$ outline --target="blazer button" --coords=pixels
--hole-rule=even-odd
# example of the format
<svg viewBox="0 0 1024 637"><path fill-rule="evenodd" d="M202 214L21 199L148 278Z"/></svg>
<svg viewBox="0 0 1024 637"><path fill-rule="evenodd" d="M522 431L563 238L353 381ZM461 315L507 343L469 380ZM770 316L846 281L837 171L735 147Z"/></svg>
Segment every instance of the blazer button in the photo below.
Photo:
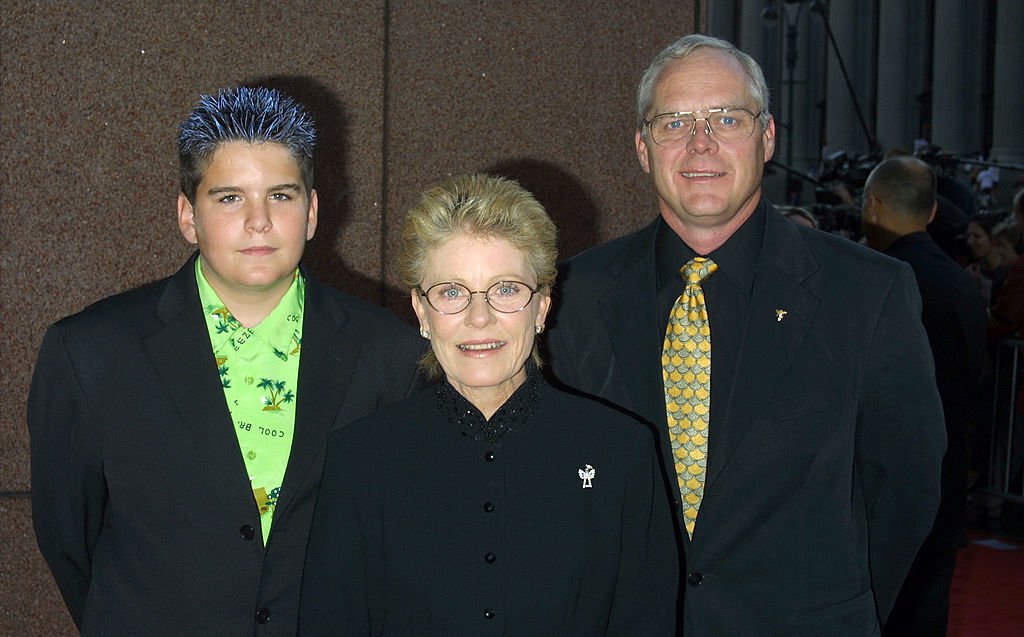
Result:
<svg viewBox="0 0 1024 637"><path fill-rule="evenodd" d="M250 541L254 539L255 535L255 531L253 527L249 525L243 525L240 529L240 534L243 539Z"/></svg>
<svg viewBox="0 0 1024 637"><path fill-rule="evenodd" d="M692 572L687 575L687 581L690 586L698 586L702 583L704 578L702 574L698 572Z"/></svg>
<svg viewBox="0 0 1024 637"><path fill-rule="evenodd" d="M260 624L266 624L270 621L271 617L271 611L267 608L261 608L256 611L255 617L255 621Z"/></svg>
<svg viewBox="0 0 1024 637"><path fill-rule="evenodd" d="M496 459L496 455L493 451L489 451L485 453L484 457L487 462L492 462Z"/></svg>
<svg viewBox="0 0 1024 637"><path fill-rule="evenodd" d="M495 506L493 502L486 502L483 506L484 511L489 513L494 511L495 510Z"/></svg>
<svg viewBox="0 0 1024 637"><path fill-rule="evenodd" d="M489 620L494 618L496 614L494 610L490 609L485 609L484 613L484 617Z"/></svg>
<svg viewBox="0 0 1024 637"><path fill-rule="evenodd" d="M495 562L496 558L495 554L491 553L487 553L484 557L485 561L490 564Z"/></svg>

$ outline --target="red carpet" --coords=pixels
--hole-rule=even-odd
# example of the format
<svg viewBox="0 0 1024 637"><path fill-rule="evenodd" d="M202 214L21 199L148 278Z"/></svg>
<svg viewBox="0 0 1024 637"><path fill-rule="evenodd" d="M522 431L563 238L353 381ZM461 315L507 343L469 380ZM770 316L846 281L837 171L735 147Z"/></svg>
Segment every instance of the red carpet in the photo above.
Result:
<svg viewBox="0 0 1024 637"><path fill-rule="evenodd" d="M959 551L950 597L950 612L948 637L1024 637L1024 542L980 531L970 531L968 546Z"/></svg>

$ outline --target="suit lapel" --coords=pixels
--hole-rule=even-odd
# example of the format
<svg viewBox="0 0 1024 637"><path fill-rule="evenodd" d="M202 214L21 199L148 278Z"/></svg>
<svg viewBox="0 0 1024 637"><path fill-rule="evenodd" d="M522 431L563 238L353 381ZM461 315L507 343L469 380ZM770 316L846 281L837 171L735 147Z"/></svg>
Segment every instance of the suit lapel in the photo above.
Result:
<svg viewBox="0 0 1024 637"><path fill-rule="evenodd" d="M660 333L655 284L654 249L656 222L639 232L609 267L611 288L599 305L619 372L631 399L630 410L658 426L664 424L665 414L663 383L661 376L660 359L663 337Z"/></svg>
<svg viewBox="0 0 1024 637"><path fill-rule="evenodd" d="M191 469L208 475L201 481L221 498L228 510L243 520L245 515L258 513L225 399L203 316L195 280L193 256L169 281L157 304L157 317L164 326L143 339L143 344L195 441L195 458Z"/></svg>
<svg viewBox="0 0 1024 637"><path fill-rule="evenodd" d="M295 431L292 448L282 486L281 505L275 516L275 525L295 500L295 495L313 467L336 420L347 392L352 383L352 377L361 345L357 339L343 330L348 317L343 309L323 294L321 286L307 273L306 300L303 313L303 338L298 385Z"/></svg>
<svg viewBox="0 0 1024 637"><path fill-rule="evenodd" d="M678 492L675 486L675 472L665 412L664 380L660 361L664 338L661 318L658 314L654 250L658 220L636 234L634 238L623 250L620 257L609 265L610 292L600 301L600 308L614 355L614 364L628 392L631 404L623 405L650 424L656 437L660 464L667 485L671 485L673 497L678 499ZM688 535L682 530L679 516L674 516L679 537L688 543Z"/></svg>
<svg viewBox="0 0 1024 637"><path fill-rule="evenodd" d="M144 345L196 442L194 470L208 474L203 480L235 516L259 516L251 490L212 352L195 281L193 257L169 282L158 304L157 315L164 326L144 339ZM340 331L347 319L344 310L321 293L319 284L307 275L307 297L304 309L303 346L300 362L295 434L282 487L281 506L275 513L275 524L281 519L316 460L334 423L350 383L360 344L355 338Z"/></svg>
<svg viewBox="0 0 1024 637"><path fill-rule="evenodd" d="M797 229L779 214L769 211L766 221L764 240L751 299L750 310L737 364L730 403L726 408L722 424L710 436L719 436L710 453L706 489L710 489L762 410L774 397L779 382L786 374L819 305L820 299L807 285L808 279L818 268L816 261L803 242ZM784 312L780 321L778 311Z"/></svg>

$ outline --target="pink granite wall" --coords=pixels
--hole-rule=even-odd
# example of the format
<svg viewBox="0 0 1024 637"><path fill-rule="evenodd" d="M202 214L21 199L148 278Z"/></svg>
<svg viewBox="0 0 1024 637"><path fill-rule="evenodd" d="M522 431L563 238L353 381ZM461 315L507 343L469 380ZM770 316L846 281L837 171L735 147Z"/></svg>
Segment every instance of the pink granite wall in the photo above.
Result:
<svg viewBox="0 0 1024 637"><path fill-rule="evenodd" d="M419 1L262 3L40 2L8 0L2 10L0 68L0 233L5 247L0 252L0 392L11 399L0 416L0 635L51 635L75 632L37 550L31 528L28 444L23 410L35 354L46 325L98 299L173 272L191 251L175 229L174 206L177 193L175 127L200 93L237 83L264 83L282 88L309 105L321 124L317 185L321 204L320 227L306 259L320 278L407 315L406 297L394 287L393 247L405 212L421 190L454 173L485 170L515 177L538 194L560 226L565 255L643 225L655 213L632 151L633 89L641 71L660 46L695 29L698 2L681 2L667 10L636 0L493 3L428 0Z"/></svg>

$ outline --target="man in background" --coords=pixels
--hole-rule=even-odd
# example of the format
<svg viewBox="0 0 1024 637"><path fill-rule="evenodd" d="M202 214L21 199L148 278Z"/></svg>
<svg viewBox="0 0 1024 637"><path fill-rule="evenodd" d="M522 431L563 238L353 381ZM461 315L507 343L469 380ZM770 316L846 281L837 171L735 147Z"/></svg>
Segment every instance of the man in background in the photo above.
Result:
<svg viewBox="0 0 1024 637"><path fill-rule="evenodd" d="M986 303L968 274L942 250L926 230L936 213L936 176L929 165L913 157L903 156L885 160L870 173L865 186L862 213L863 230L868 246L911 265L923 300L922 318L935 363L935 375L946 425L947 447L943 462L940 506L933 525L908 574L884 631L885 635L945 636L947 627L949 594L958 548L964 544L969 462L969 444L982 401L980 382L985 356Z"/></svg>

